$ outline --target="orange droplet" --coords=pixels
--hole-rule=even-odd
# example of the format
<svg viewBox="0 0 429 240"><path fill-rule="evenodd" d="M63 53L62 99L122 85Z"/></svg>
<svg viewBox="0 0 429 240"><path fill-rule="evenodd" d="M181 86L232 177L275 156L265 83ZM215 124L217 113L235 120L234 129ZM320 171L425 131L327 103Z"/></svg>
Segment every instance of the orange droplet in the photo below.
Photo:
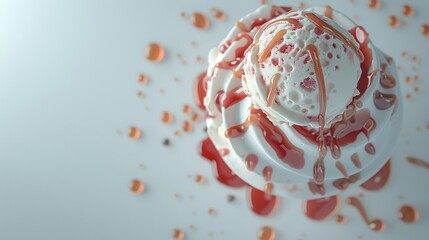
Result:
<svg viewBox="0 0 429 240"><path fill-rule="evenodd" d="M261 228L258 234L258 239L261 240L274 240L276 235L275 231L270 227L269 226L265 226Z"/></svg>
<svg viewBox="0 0 429 240"><path fill-rule="evenodd" d="M413 56L412 59L413 62L415 63L419 63L419 58L417 56Z"/></svg>
<svg viewBox="0 0 429 240"><path fill-rule="evenodd" d="M400 220L401 220L406 223L412 223L416 222L419 218L419 212L415 210L412 206L406 205L405 205L401 207L398 215L399 215Z"/></svg>
<svg viewBox="0 0 429 240"><path fill-rule="evenodd" d="M145 85L147 84L149 80L148 76L144 74L140 74L139 78L139 82L144 85Z"/></svg>
<svg viewBox="0 0 429 240"><path fill-rule="evenodd" d="M273 190L274 186L272 183L266 183L264 187L264 192L267 194L271 194Z"/></svg>
<svg viewBox="0 0 429 240"><path fill-rule="evenodd" d="M268 0L260 0L260 3L263 5L268 3Z"/></svg>
<svg viewBox="0 0 429 240"><path fill-rule="evenodd" d="M133 126L131 127L130 127L128 131L128 135L131 139L136 140L138 140L141 136L141 130L138 128Z"/></svg>
<svg viewBox="0 0 429 240"><path fill-rule="evenodd" d="M142 193L144 191L145 187L144 183L139 180L135 179L130 183L130 189L133 193L138 194Z"/></svg>
<svg viewBox="0 0 429 240"><path fill-rule="evenodd" d="M184 131L190 133L188 132L192 132L193 128L192 124L188 121L184 121L182 127L182 128Z"/></svg>
<svg viewBox="0 0 429 240"><path fill-rule="evenodd" d="M373 9L380 9L381 5L381 1L379 0L369 0L368 2L368 6Z"/></svg>
<svg viewBox="0 0 429 240"><path fill-rule="evenodd" d="M215 209L211 208L208 210L208 214L211 216L215 216L217 212L216 211Z"/></svg>
<svg viewBox="0 0 429 240"><path fill-rule="evenodd" d="M191 17L191 21L194 26L200 29L205 29L209 27L210 23L207 17L202 14L198 12L195 12Z"/></svg>
<svg viewBox="0 0 429 240"><path fill-rule="evenodd" d="M402 52L401 56L403 57L401 58L406 58L404 59L408 58L408 53L406 52Z"/></svg>
<svg viewBox="0 0 429 240"><path fill-rule="evenodd" d="M421 28L421 33L425 36L429 36L429 24L423 24Z"/></svg>
<svg viewBox="0 0 429 240"><path fill-rule="evenodd" d="M186 12L181 12L180 16L183 18L187 18L187 16Z"/></svg>
<svg viewBox="0 0 429 240"><path fill-rule="evenodd" d="M305 2L301 2L298 6L298 7L303 9L307 7L307 4Z"/></svg>
<svg viewBox="0 0 429 240"><path fill-rule="evenodd" d="M174 134L176 137L180 136L180 131L176 130L174 133Z"/></svg>
<svg viewBox="0 0 429 240"><path fill-rule="evenodd" d="M415 12L414 13L414 8L410 5L409 4L405 4L402 9L402 11L403 15L409 17L413 17Z"/></svg>
<svg viewBox="0 0 429 240"><path fill-rule="evenodd" d="M199 184L204 184L205 182L206 181L204 176L200 175L196 175L195 178L195 182Z"/></svg>
<svg viewBox="0 0 429 240"><path fill-rule="evenodd" d="M171 124L173 122L174 118L172 113L166 111L162 113L162 115L161 119L163 123L167 124Z"/></svg>
<svg viewBox="0 0 429 240"><path fill-rule="evenodd" d="M158 43L150 43L147 47L145 53L146 58L150 61L155 62L160 62L164 57L164 48Z"/></svg>
<svg viewBox="0 0 429 240"><path fill-rule="evenodd" d="M200 121L200 115L197 113L195 113L193 114L191 119L193 120L191 121L198 122Z"/></svg>
<svg viewBox="0 0 429 240"><path fill-rule="evenodd" d="M192 111L192 107L187 104L186 103L183 107L182 112L187 114L192 113L193 109Z"/></svg>
<svg viewBox="0 0 429 240"><path fill-rule="evenodd" d="M177 240L183 240L185 238L185 234L184 231L183 231L179 229L175 229L172 234L173 238Z"/></svg>
<svg viewBox="0 0 429 240"><path fill-rule="evenodd" d="M397 17L393 15L392 14L389 18L388 22L391 27L398 28L400 27L401 23L398 17Z"/></svg>
<svg viewBox="0 0 429 240"><path fill-rule="evenodd" d="M343 215L340 214L335 216L335 221L338 223L342 224L346 222L347 218Z"/></svg>
<svg viewBox="0 0 429 240"><path fill-rule="evenodd" d="M219 20L225 20L226 18L226 16L224 12L218 9L214 8L212 8L211 11L212 16Z"/></svg>

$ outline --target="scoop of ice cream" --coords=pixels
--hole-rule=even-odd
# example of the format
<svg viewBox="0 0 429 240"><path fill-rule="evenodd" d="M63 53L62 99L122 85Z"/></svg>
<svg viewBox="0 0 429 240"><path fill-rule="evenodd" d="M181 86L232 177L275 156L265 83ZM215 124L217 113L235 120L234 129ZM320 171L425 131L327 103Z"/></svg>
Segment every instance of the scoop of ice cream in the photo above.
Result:
<svg viewBox="0 0 429 240"><path fill-rule="evenodd" d="M255 37L253 46L245 56L244 65L245 74L244 83L246 90L251 96L256 107L261 108L276 125L285 122L305 126L318 127L317 117L321 111L320 97L321 91L326 91L326 109L325 116L326 128L330 125L336 117L343 113L353 96L357 94L356 87L361 74L360 66L362 55L359 49L359 45L354 39L352 35L332 20L324 16L315 15L318 19L323 19L324 25L322 26L312 18L306 17L306 12L300 11L294 11L267 22L258 32ZM316 64L320 64L324 79L323 87L317 78ZM309 51L312 46L318 53L318 59L313 59ZM324 26L330 27L323 30Z"/></svg>

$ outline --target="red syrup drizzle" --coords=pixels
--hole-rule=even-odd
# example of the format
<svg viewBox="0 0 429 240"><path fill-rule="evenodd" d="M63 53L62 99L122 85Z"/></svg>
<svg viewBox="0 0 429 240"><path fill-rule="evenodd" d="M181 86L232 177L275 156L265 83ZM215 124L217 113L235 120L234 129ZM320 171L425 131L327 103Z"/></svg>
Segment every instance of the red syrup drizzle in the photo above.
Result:
<svg viewBox="0 0 429 240"><path fill-rule="evenodd" d="M368 34L364 28L360 26L357 26L349 30L349 31L355 39L359 44L360 46L360 50L363 54L364 58L363 62L361 62L360 67L362 72L359 80L357 86L358 91L359 89L359 95L355 96L354 99L359 99L364 94L371 84L372 82L372 77L369 76L369 69L370 69L373 58L371 49L369 49L368 44L369 40L368 38Z"/></svg>
<svg viewBox="0 0 429 240"><path fill-rule="evenodd" d="M276 153L277 155L283 162L296 169L300 169L304 167L304 152L300 149L292 144L280 128L274 126L264 113L261 110L251 107L249 116L244 123L228 128L225 132L225 136L228 138L234 138L239 137L246 133L250 125L254 125L258 126L261 130L266 141Z"/></svg>
<svg viewBox="0 0 429 240"><path fill-rule="evenodd" d="M247 96L243 90L243 86L239 86L231 90L225 94L222 102L222 106L225 108L228 108L233 105L239 102L245 98L247 97Z"/></svg>
<svg viewBox="0 0 429 240"><path fill-rule="evenodd" d="M252 187L248 187L247 191L249 203L251 210L258 215L264 216L268 216L273 214L279 205L280 199L278 196L271 195L259 190Z"/></svg>
<svg viewBox="0 0 429 240"><path fill-rule="evenodd" d="M361 183L361 187L365 189L370 191L374 191L379 190L385 186L389 178L390 174L391 165L390 158L385 165L373 176L368 180L362 184Z"/></svg>
<svg viewBox="0 0 429 240"><path fill-rule="evenodd" d="M232 170L227 166L219 152L215 147L212 142L210 138L207 138L202 141L199 149L201 156L212 162L213 167L215 175L219 182L220 182L227 186L235 188L239 188L245 186L246 184L245 182L232 172Z"/></svg>
<svg viewBox="0 0 429 240"><path fill-rule="evenodd" d="M203 71L205 72L200 73L196 79L194 83L193 89L193 95L194 101L197 106L198 107L203 110L205 110L204 101L204 99L207 93L207 82L209 78L206 76L207 72Z"/></svg>
<svg viewBox="0 0 429 240"><path fill-rule="evenodd" d="M340 201L339 196L335 195L334 196L326 197L318 199L308 200L304 201L304 202L303 206L305 215L310 219L319 221L324 220L328 218L334 214L338 209L340 205Z"/></svg>

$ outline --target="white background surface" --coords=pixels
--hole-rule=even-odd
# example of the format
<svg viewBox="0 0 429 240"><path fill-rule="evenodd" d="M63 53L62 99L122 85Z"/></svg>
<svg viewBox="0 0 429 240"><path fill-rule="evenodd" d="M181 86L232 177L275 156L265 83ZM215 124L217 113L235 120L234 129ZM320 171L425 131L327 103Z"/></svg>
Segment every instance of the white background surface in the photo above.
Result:
<svg viewBox="0 0 429 240"><path fill-rule="evenodd" d="M351 16L359 16L358 22L366 28L375 44L392 56L404 70L399 73L404 95L412 92L413 99L405 101L405 125L393 156L392 177L387 186L379 192L369 193L357 188L344 195L340 212L348 217L347 224L340 225L331 220L323 222L312 222L303 216L300 201L283 200L276 214L268 219L255 216L248 208L244 191L224 187L213 178L210 164L199 156L196 150L199 140L204 137L202 123L195 127L194 133L175 138L173 133L180 128L185 116L180 112L184 103L192 104L191 87L194 77L207 66L195 62L197 56L205 57L210 48L217 45L237 19L260 5L258 0L226 1L167 0L149 1L108 1L0 0L0 239L171 239L171 231L177 227L185 231L188 239L255 239L260 226L269 225L276 229L278 239L424 239L429 235L429 193L428 189L429 171L406 163L405 156L412 155L427 160L429 136L427 103L429 99L427 77L429 73L428 62L429 38L420 35L420 27L423 22L429 23L429 2L416 0L410 1L417 11L417 17L410 19L401 16L401 7L405 1L383 1L384 7L378 11L369 10L364 0L356 0L356 5L346 1L307 1L307 5L330 5ZM345 205L345 196L363 192L362 201L371 218L377 217L385 220L388 229L383 233L373 233L365 225L355 209ZM180 17L181 12L200 11L208 16L213 6L226 12L229 20L221 22L211 18L211 28L204 31L195 29L188 21ZM153 65L144 59L144 47L151 41L161 42L168 52L165 61ZM410 225L402 223L397 218L397 210L404 204L411 204L421 212L421 221ZM146 183L146 191L140 196L133 195L128 189L129 181L137 177ZM135 143L126 137L127 128L132 125L140 126L144 137ZM399 29L387 28L387 18L391 13L400 16L407 25ZM165 127L160 120L161 111L176 112L175 124ZM417 65L400 57L403 50L420 58L421 63ZM420 75L420 81L411 87L404 82L405 75ZM205 185L197 185L189 175L202 174L208 179ZM137 82L138 75L143 72L150 76L150 83L144 87ZM297 5L300 1L273 1L285 5ZM169 147L162 146L162 140L168 136L172 143ZM146 93L146 98L140 99L135 95L140 89ZM236 195L236 201L227 203L227 194ZM188 64L182 65L176 53L181 53ZM208 216L209 207L217 210L217 216ZM416 95L413 91L413 86L419 86L422 91ZM191 47L191 41L197 41L198 47ZM196 225L196 230L189 229L190 224ZM120 129L123 135L118 135L115 129ZM180 79L180 84L174 81L175 76ZM174 198L177 192L182 199Z"/></svg>

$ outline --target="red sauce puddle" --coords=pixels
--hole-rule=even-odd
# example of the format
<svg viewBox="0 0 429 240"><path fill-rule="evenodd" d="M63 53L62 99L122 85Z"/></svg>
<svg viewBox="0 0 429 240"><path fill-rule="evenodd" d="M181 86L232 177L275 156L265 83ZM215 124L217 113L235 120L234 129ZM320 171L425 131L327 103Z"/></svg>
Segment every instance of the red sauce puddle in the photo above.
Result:
<svg viewBox="0 0 429 240"><path fill-rule="evenodd" d="M333 196L317 199L304 201L304 207L303 205L305 215L310 218L310 219L319 221L324 220L328 218L334 214L338 209L340 205L340 201L339 196L335 195Z"/></svg>

